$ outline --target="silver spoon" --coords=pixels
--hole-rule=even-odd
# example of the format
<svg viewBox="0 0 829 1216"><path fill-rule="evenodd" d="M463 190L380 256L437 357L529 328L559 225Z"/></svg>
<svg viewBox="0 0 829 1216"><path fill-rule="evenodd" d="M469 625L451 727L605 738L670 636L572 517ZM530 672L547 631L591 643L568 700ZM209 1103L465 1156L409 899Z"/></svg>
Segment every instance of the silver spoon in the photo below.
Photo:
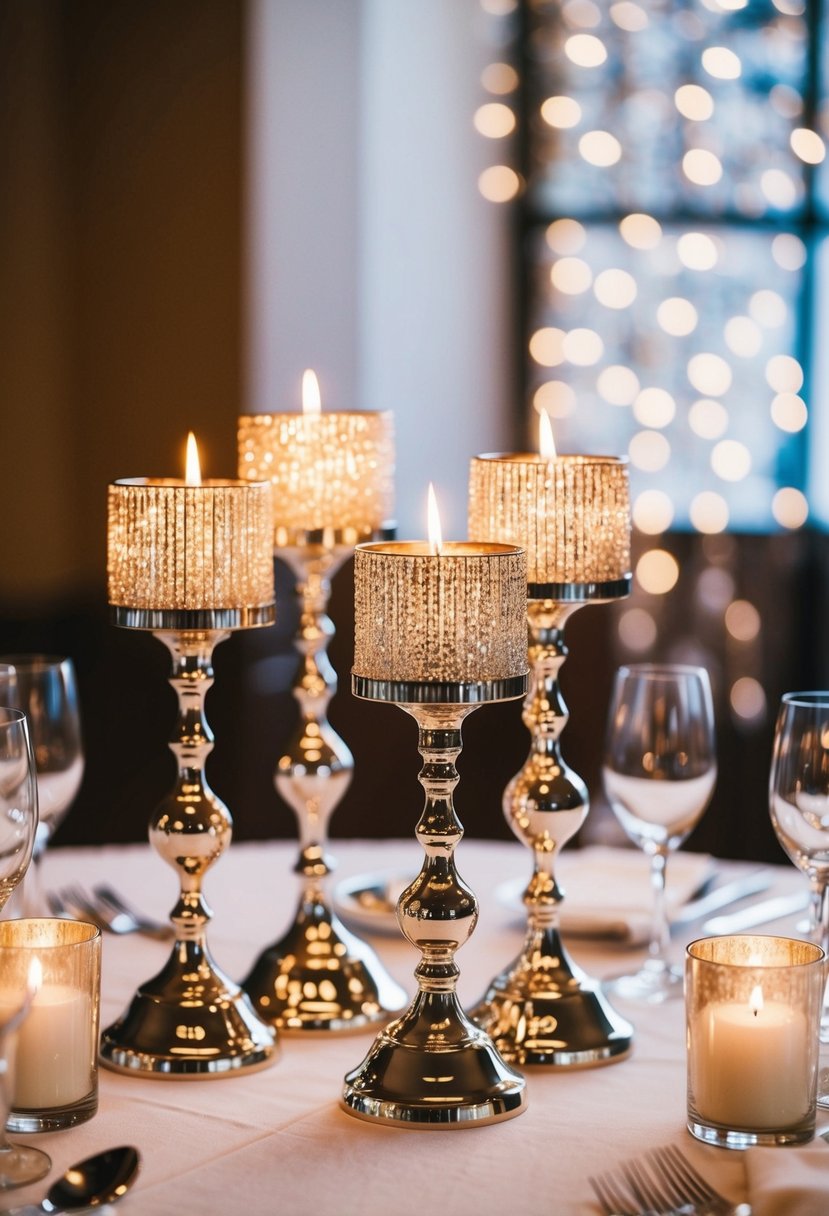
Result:
<svg viewBox="0 0 829 1216"><path fill-rule="evenodd" d="M121 1146L103 1151L69 1167L66 1171L50 1188L45 1198L38 1204L30 1204L0 1212L0 1216L39 1216L45 1212L54 1216L114 1202L125 1194L135 1179L139 1170L140 1156L137 1149L131 1146Z"/></svg>

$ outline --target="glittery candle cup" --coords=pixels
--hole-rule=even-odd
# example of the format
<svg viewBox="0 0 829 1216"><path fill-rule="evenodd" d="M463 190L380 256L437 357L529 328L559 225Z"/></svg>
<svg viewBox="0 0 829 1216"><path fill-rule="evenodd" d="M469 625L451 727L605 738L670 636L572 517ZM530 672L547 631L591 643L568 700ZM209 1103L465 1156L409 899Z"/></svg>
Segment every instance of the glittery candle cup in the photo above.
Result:
<svg viewBox="0 0 829 1216"><path fill-rule="evenodd" d="M363 412L279 413L240 415L238 429L239 474L243 479L266 480L272 484L275 530L274 543L277 548L303 541L307 533L333 530L352 543L368 538L389 526L393 516L394 490L394 436L392 412Z"/></svg>
<svg viewBox="0 0 829 1216"><path fill-rule="evenodd" d="M237 625L258 623L256 617L273 604L272 516L269 484L210 480L191 486L182 480L138 478L111 482L108 492L108 600L117 609L145 612L227 612L238 617Z"/></svg>
<svg viewBox="0 0 829 1216"><path fill-rule="evenodd" d="M428 542L362 544L355 549L355 642L354 675L373 681L459 684L513 679L526 673L526 564L524 551L511 544L446 542L438 556Z"/></svg>
<svg viewBox="0 0 829 1216"><path fill-rule="evenodd" d="M530 598L557 598L556 587L574 584L592 584L611 587L630 577L630 512L627 462L617 457L566 455L550 458L535 453L483 454L471 460L468 510L470 539L514 543L526 549Z"/></svg>

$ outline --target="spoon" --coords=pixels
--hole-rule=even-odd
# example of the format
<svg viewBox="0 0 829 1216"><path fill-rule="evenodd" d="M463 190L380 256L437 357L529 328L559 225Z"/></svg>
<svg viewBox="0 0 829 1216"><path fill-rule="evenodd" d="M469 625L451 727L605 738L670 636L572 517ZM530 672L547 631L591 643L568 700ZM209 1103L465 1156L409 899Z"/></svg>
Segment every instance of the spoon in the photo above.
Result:
<svg viewBox="0 0 829 1216"><path fill-rule="evenodd" d="M122 1146L103 1151L69 1167L66 1171L50 1188L45 1198L38 1204L30 1204L0 1212L0 1216L40 1216L43 1212L54 1216L117 1201L126 1193L137 1175L140 1161L138 1150L131 1146Z"/></svg>

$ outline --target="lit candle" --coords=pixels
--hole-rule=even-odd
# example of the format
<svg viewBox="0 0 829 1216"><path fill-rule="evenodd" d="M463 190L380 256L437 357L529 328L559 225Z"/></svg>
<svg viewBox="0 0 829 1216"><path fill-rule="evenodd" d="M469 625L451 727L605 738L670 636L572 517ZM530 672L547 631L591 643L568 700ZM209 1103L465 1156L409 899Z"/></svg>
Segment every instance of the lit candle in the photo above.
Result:
<svg viewBox="0 0 829 1216"><path fill-rule="evenodd" d="M688 1111L692 1123L759 1134L801 1128L814 1120L822 952L810 944L776 937L745 936L704 939L689 945L686 992L688 1043Z"/></svg>
<svg viewBox="0 0 829 1216"><path fill-rule="evenodd" d="M0 960L4 969L0 984L0 1023L22 1008L23 1016L14 1035L11 1102L13 1118L26 1112L49 1121L43 1127L67 1126L93 1113L97 1105L97 1064L101 934L95 927L84 922L42 919L6 921L0 930Z"/></svg>
<svg viewBox="0 0 829 1216"><path fill-rule="evenodd" d="M377 681L440 682L474 682L507 679L526 674L526 565L524 552L513 544L441 541L437 506L432 500L429 541L386 542L360 545L355 549L355 642L354 675Z"/></svg>
<svg viewBox="0 0 829 1216"><path fill-rule="evenodd" d="M540 451L535 453L499 453L476 456L471 461L469 488L469 538L512 542L526 549L530 589L552 584L614 584L630 578L630 513L627 463L621 458L601 456L557 455L548 416L540 414Z"/></svg>
<svg viewBox="0 0 829 1216"><path fill-rule="evenodd" d="M108 511L108 589L110 605L123 609L155 611L235 610L240 614L240 623L250 622L273 604L272 516L269 484L227 480L202 480L195 439L189 435L185 478L137 478L116 481L109 486Z"/></svg>
<svg viewBox="0 0 829 1216"><path fill-rule="evenodd" d="M306 533L325 530L342 532L351 544L392 526L394 457L393 415L389 412L322 412L318 380L310 369L302 377L302 412L245 414L239 417L238 438L239 476L244 479L267 480L272 484L276 548L302 542Z"/></svg>

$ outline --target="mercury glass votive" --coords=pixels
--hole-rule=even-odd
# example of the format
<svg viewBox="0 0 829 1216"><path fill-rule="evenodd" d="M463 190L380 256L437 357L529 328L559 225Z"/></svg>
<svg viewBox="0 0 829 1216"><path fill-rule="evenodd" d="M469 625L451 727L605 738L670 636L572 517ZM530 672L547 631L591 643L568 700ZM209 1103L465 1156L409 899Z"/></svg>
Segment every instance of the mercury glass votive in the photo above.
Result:
<svg viewBox="0 0 829 1216"><path fill-rule="evenodd" d="M528 920L524 946L517 958L495 977L471 1016L491 1034L505 1059L520 1066L579 1067L622 1059L630 1049L634 1029L610 1005L599 984L570 960L559 933L559 908L564 896L553 871L561 849L582 825L590 807L585 782L562 760L560 738L569 718L559 685L559 673L568 653L563 636L570 615L586 604L610 601L628 594L630 587L630 518L627 463L615 457L522 453L482 455L471 460L469 484L469 536L476 541L492 540L523 545L528 555L527 611L530 684L522 715L532 739L528 759L504 791L504 814L513 832L533 853L533 872L524 894Z"/></svg>
<svg viewBox="0 0 829 1216"><path fill-rule="evenodd" d="M28 1006L15 1036L11 1062L11 1107L6 1126L13 1132L53 1131L71 1127L92 1118L98 1108L98 1071L97 1066L101 954L101 932L96 926L80 921L43 918L26 918L0 922L0 1024L6 1021L25 1000Z"/></svg>
<svg viewBox="0 0 829 1216"><path fill-rule="evenodd" d="M274 509L274 553L293 572L300 611L294 646L301 657L293 690L299 709L299 721L275 770L275 788L296 815L301 844L295 869L301 888L292 925L260 954L242 985L261 1016L283 1032L346 1032L386 1020L405 1004L405 994L386 972L370 945L345 927L333 909L328 888L335 863L327 849L329 820L350 783L354 762L348 747L327 722L327 707L337 688L337 678L326 652L335 630L327 612L332 579L358 542L393 534L394 419L390 412L321 413L245 414L238 421L239 476L270 479ZM303 380L304 402L308 384L319 407L317 379L309 371Z"/></svg>
<svg viewBox="0 0 829 1216"><path fill-rule="evenodd" d="M773 936L743 935L700 939L686 947L687 1094L688 1128L696 1138L722 1147L743 1149L755 1145L784 1145L810 1141L815 1131L820 1016L824 975L824 952L813 943Z"/></svg>
<svg viewBox="0 0 829 1216"><path fill-rule="evenodd" d="M524 1080L503 1061L488 1034L470 1021L458 1002L455 952L472 934L478 915L478 902L455 868L454 852L464 833L453 804L463 719L481 704L520 697L526 689L526 652L524 632L525 555L512 545L449 543L440 547L424 542L359 545L355 553L355 654L351 687L358 697L397 704L418 722L425 806L415 833L426 854L420 872L404 890L397 905L397 920L405 937L422 953L415 974L420 988L408 1009L379 1034L362 1063L345 1077L342 1105L352 1115L394 1126L433 1128L474 1126L513 1117L525 1108Z"/></svg>
<svg viewBox="0 0 829 1216"><path fill-rule="evenodd" d="M151 843L179 876L180 895L170 917L177 940L163 970L139 987L126 1012L101 1035L101 1060L113 1069L152 1076L216 1077L264 1066L275 1058L275 1030L260 1019L242 991L216 965L207 946L206 929L212 914L202 896L202 878L231 842L232 822L228 809L210 787L203 770L214 741L204 713L204 700L213 683L212 650L234 630L269 624L274 620L271 495L268 484L236 481L201 481L197 465L186 481L166 478L119 481L109 487L108 548L109 603L115 625L152 630L167 647L172 659L171 683L178 696L179 715L170 744L179 768L175 785L153 814L149 831Z"/></svg>

